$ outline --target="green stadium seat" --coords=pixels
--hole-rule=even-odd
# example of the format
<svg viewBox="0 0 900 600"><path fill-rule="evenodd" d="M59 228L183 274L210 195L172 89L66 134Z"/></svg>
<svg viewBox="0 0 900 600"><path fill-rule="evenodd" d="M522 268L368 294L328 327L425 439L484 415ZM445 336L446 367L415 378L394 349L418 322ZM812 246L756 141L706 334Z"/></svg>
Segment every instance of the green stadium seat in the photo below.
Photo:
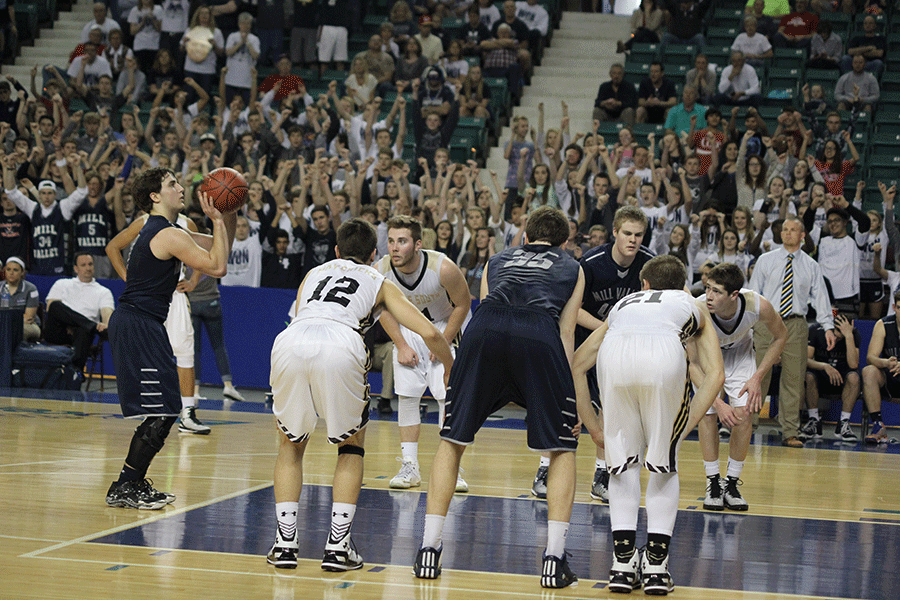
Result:
<svg viewBox="0 0 900 600"><path fill-rule="evenodd" d="M776 68L803 69L807 60L807 53L805 49L799 48L775 48L773 51L773 57L771 60L771 66Z"/></svg>
<svg viewBox="0 0 900 600"><path fill-rule="evenodd" d="M633 43L628 59L629 61L639 63L649 63L657 59L659 55L659 44Z"/></svg>

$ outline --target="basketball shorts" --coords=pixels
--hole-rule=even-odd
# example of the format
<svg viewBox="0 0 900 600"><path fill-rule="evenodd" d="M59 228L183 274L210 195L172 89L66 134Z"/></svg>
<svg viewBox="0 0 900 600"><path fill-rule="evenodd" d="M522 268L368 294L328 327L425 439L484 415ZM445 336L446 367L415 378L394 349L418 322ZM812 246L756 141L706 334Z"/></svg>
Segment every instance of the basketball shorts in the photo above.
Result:
<svg viewBox="0 0 900 600"><path fill-rule="evenodd" d="M605 338L598 354L597 369L600 394L603 399L605 452L610 474L622 473L632 464L639 464L644 455L644 464L650 472L664 473L677 472L677 458L683 432L689 416L690 398L685 351L680 341L672 335L632 334Z"/></svg>
<svg viewBox="0 0 900 600"><path fill-rule="evenodd" d="M826 372L821 370L808 370L815 378L819 396L838 395L842 394L843 390L844 384L837 385L833 385ZM851 370L848 366L840 365L837 368L845 384L847 380L847 377ZM897 381L897 390L900 391L900 381Z"/></svg>
<svg viewBox="0 0 900 600"><path fill-rule="evenodd" d="M168 336L162 323L151 317L141 313L125 304L120 304L110 317L109 326L109 336L116 373L118 393L123 414L126 418L145 416L178 416L182 407L177 369Z"/></svg>
<svg viewBox="0 0 900 600"><path fill-rule="evenodd" d="M860 279L860 302L867 303L878 303L884 301L885 297L885 286L882 280L879 278L877 279Z"/></svg>
<svg viewBox="0 0 900 600"><path fill-rule="evenodd" d="M401 325L401 332L405 340L418 356L418 363L412 367L400 365L397 359L398 351L395 345L393 349L394 389L398 396L416 397L421 398L427 387L436 400L445 400L446 392L443 379L444 375L444 367L442 362L429 360L430 352L422 337ZM446 326L446 321L433 323L442 332Z"/></svg>
<svg viewBox="0 0 900 600"><path fill-rule="evenodd" d="M725 377L724 391L725 395L724 401L736 408L746 406L749 398L748 392L738 397L740 391L751 377L755 374L757 367L754 352L732 352L726 349L722 351L724 363ZM716 414L715 408L711 406L706 414Z"/></svg>
<svg viewBox="0 0 900 600"><path fill-rule="evenodd" d="M882 398L900 398L900 378L891 374L887 369L882 369L885 376L885 384L882 388Z"/></svg>
<svg viewBox="0 0 900 600"><path fill-rule="evenodd" d="M188 298L186 294L176 291L173 295L167 318L164 324L176 361L177 366L181 368L194 368L194 334Z"/></svg>
<svg viewBox="0 0 900 600"><path fill-rule="evenodd" d="M475 435L490 415L512 401L527 409L526 425L528 448L537 451L575 451L578 443L571 430L578 422L572 374L563 347L556 322L544 312L502 305L482 304L475 313L462 338L451 374L445 409L446 413L441 438L460 445L472 444Z"/></svg>
<svg viewBox="0 0 900 600"><path fill-rule="evenodd" d="M334 61L339 62L346 62L348 58L348 28L328 25L322 25L321 32L318 43L318 51L319 61L324 62Z"/></svg>
<svg viewBox="0 0 900 600"><path fill-rule="evenodd" d="M290 326L277 337L272 348L270 381L273 395L273 409L279 428L294 442L304 442L315 428L319 417L325 421L328 441L334 444L340 443L363 428L368 423L368 384L366 379L368 356L362 337L348 326L311 321Z"/></svg>

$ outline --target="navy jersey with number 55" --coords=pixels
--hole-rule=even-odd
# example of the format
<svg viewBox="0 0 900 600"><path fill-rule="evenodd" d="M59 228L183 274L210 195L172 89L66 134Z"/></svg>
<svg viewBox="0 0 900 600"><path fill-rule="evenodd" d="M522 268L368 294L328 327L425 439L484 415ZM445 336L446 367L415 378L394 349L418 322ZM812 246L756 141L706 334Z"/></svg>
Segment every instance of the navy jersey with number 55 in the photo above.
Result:
<svg viewBox="0 0 900 600"><path fill-rule="evenodd" d="M576 261L558 247L544 244L529 244L504 250L491 258L488 264L488 294L482 302L524 307L545 311L557 322L565 305L570 298L578 281L579 265Z"/></svg>

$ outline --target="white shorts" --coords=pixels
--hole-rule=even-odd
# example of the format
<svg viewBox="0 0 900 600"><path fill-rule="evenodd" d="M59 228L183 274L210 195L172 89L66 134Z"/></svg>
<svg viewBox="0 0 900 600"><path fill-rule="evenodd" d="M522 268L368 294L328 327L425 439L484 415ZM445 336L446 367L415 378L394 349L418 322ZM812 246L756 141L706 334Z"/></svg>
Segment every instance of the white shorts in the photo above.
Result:
<svg viewBox="0 0 900 600"><path fill-rule="evenodd" d="M680 440L688 419L690 404L685 351L679 340L667 336L641 335L606 337L598 354L597 370L599 389L603 410L606 460L613 475L626 470L630 464L639 464L646 450L643 463L649 471L660 473L677 472L677 458Z"/></svg>
<svg viewBox="0 0 900 600"><path fill-rule="evenodd" d="M164 325L176 359L176 363L179 368L194 368L194 334L188 298L183 292L174 291L166 321Z"/></svg>
<svg viewBox="0 0 900 600"><path fill-rule="evenodd" d="M318 54L320 62L336 61L337 62L346 62L348 58L348 32L346 28L342 27L322 25L318 43Z"/></svg>
<svg viewBox="0 0 900 600"><path fill-rule="evenodd" d="M736 408L747 406L749 396L746 392L740 396L737 396L747 382L755 373L757 369L755 357L752 352L731 352L727 350L722 351L724 361L725 379L724 390L725 394L724 401ZM716 414L715 408L711 406L706 414Z"/></svg>
<svg viewBox="0 0 900 600"><path fill-rule="evenodd" d="M270 381L273 395L273 410L279 426L293 442L305 441L315 428L319 416L325 420L329 443L340 443L364 427L368 420L368 386L366 378L368 356L361 336L349 327L333 323L306 323L290 326L277 337L272 348Z"/></svg>
<svg viewBox="0 0 900 600"><path fill-rule="evenodd" d="M394 391L399 396L417 397L421 399L427 387L436 400L445 400L446 392L443 379L444 375L444 365L439 361L433 362L429 360L430 352L422 337L406 328L401 326L401 332L404 338L417 355L419 360L413 368L398 364L398 348L393 347ZM446 326L446 322L438 322L434 325L442 332ZM455 357L455 349L451 348L453 352Z"/></svg>

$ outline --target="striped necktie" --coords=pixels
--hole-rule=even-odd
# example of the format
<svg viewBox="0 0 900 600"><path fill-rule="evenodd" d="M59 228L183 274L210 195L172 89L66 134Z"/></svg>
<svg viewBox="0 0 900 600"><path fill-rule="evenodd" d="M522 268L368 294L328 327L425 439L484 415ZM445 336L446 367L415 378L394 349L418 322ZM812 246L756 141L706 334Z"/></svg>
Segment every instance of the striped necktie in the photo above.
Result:
<svg viewBox="0 0 900 600"><path fill-rule="evenodd" d="M782 318L785 318L792 313L793 305L793 269L792 265L793 255L788 253L783 279L780 306L779 312Z"/></svg>

